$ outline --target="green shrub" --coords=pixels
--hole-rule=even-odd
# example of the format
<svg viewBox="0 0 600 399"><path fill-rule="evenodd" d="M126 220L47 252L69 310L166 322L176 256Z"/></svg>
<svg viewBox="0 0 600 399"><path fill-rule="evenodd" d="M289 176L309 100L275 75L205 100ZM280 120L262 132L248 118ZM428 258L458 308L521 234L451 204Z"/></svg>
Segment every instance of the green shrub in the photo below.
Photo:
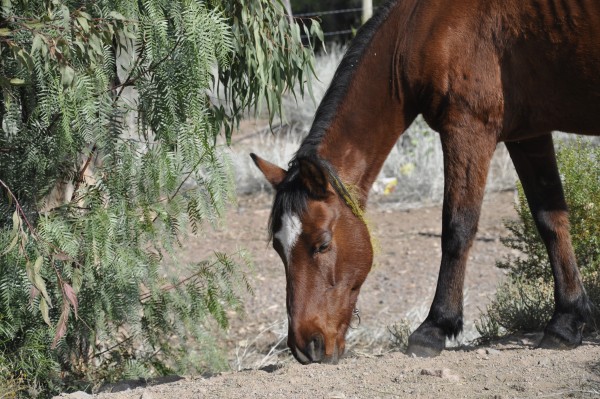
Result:
<svg viewBox="0 0 600 399"><path fill-rule="evenodd" d="M554 308L552 272L546 249L539 236L525 198L522 186L518 184L518 200L516 207L518 219L505 222L512 236L501 240L506 247L520 251L520 255L510 255L496 265L508 271L508 280L500 285L494 299L476 325L483 340L498 338L501 334L541 330L549 320ZM570 232L575 253L586 289L595 310L600 304L600 147L583 140L560 143L557 152L557 157L567 203L569 208ZM600 321L596 310L594 318Z"/></svg>
<svg viewBox="0 0 600 399"><path fill-rule="evenodd" d="M22 393L26 388L24 381L24 377L15 373L10 371L10 366L5 358L0 353L0 399L12 399L20 397Z"/></svg>
<svg viewBox="0 0 600 399"><path fill-rule="evenodd" d="M521 332L537 331L543 328L550 319L553 313L554 307L553 290L552 285L545 282L540 279L534 280L511 279L499 286L493 301L487 308L485 312L475 324L477 331L481 335L480 342L487 342L501 337L506 334Z"/></svg>

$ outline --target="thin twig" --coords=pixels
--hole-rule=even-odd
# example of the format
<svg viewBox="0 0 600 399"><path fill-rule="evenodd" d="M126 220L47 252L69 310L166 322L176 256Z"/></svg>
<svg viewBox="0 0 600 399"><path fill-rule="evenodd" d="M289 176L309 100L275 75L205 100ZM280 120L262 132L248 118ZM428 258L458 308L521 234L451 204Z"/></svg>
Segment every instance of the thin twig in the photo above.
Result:
<svg viewBox="0 0 600 399"><path fill-rule="evenodd" d="M204 157L203 155L194 166L192 169L182 181L179 186L171 196L166 199L161 200L158 202L166 202L164 201L170 202L175 198L180 191L184 185L194 172L197 167L199 166L202 161ZM158 213L151 222L154 223L158 218ZM186 190L186 192L188 191L192 191L190 190Z"/></svg>
<svg viewBox="0 0 600 399"><path fill-rule="evenodd" d="M120 89L112 103L116 103L121 96L125 88L128 87L133 86L137 80L141 78L142 76L152 72L159 66L168 59L169 59L182 42L182 38L179 38L173 47L164 57L157 61L152 63L148 68L137 76L132 78L131 76L139 64L138 60L145 59L144 48L146 43L142 42L141 56L136 59L136 64L132 67L129 75L126 80L122 83L110 89L114 90L118 88Z"/></svg>
<svg viewBox="0 0 600 399"><path fill-rule="evenodd" d="M76 185L75 185L71 202L75 201L77 192L79 189L81 184L84 180L85 176L85 172L86 172L91 162L93 157L95 156L97 148L98 147L94 144L86 161L83 167L79 173L78 172L78 177L76 181Z"/></svg>
<svg viewBox="0 0 600 399"><path fill-rule="evenodd" d="M4 187L15 202L16 209L21 215L26 224L36 240L41 240L41 239L29 221L18 200L6 183L2 180L0 178L0 185Z"/></svg>
<svg viewBox="0 0 600 399"><path fill-rule="evenodd" d="M136 58L135 62L130 71L127 77L124 82L111 88L111 91L119 88L119 91L113 100L113 104L116 104L120 98L125 88L134 84L137 79L138 78L132 79L132 76L134 72L145 58L145 49L146 43L147 42L143 41L140 51L140 56ZM135 48L133 52L135 55Z"/></svg>
<svg viewBox="0 0 600 399"><path fill-rule="evenodd" d="M109 348L101 352L94 354L94 358L98 357L120 346L134 338L136 336L135 334L131 336Z"/></svg>
<svg viewBox="0 0 600 399"><path fill-rule="evenodd" d="M162 292L167 292L180 287L189 281L198 277L206 270L201 270L189 276L180 280L178 283L174 284L167 285L160 288ZM152 292L148 292L143 294L140 296L140 302L143 302L147 300L152 296ZM213 265L217 263L215 261L215 263Z"/></svg>

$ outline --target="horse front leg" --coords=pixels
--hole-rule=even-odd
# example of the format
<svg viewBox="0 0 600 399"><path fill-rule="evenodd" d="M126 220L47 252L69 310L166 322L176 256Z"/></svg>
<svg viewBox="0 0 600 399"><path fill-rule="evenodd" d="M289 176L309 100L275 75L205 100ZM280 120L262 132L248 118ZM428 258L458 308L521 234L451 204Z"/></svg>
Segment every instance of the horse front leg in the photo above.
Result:
<svg viewBox="0 0 600 399"><path fill-rule="evenodd" d="M481 135L469 130L460 132L452 131L441 134L444 157L444 171L445 181L442 223L442 258L435 295L427 319L410 335L407 353L422 357L436 356L444 349L446 337L455 337L462 331L463 321L463 288L467 257L476 233L489 165L496 147L495 134Z"/></svg>
<svg viewBox="0 0 600 399"><path fill-rule="evenodd" d="M548 135L524 141L507 143L507 147L522 184L534 221L547 250L554 278L555 312L546 328L540 347L546 348L563 349L573 348L581 344L584 324L590 312L590 305L582 283L570 237L567 207L557 166L552 137L549 133Z"/></svg>

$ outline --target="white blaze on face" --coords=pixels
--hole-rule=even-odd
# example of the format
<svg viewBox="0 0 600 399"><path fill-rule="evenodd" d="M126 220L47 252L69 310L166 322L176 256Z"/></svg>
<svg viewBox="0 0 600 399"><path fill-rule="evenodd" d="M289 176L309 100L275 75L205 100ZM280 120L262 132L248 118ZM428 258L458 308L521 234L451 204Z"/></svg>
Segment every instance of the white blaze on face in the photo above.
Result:
<svg viewBox="0 0 600 399"><path fill-rule="evenodd" d="M302 230L302 225L298 216L294 214L287 213L283 215L280 229L274 236L282 246L288 266L290 263L291 252L294 245L295 245Z"/></svg>

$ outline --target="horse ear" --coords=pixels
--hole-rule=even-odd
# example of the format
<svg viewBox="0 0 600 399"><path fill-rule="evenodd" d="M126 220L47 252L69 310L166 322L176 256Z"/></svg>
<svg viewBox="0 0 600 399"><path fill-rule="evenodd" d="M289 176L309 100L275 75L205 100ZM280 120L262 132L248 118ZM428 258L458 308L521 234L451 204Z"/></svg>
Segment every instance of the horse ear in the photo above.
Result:
<svg viewBox="0 0 600 399"><path fill-rule="evenodd" d="M306 158L302 158L298 160L300 178L303 184L314 197L321 198L327 197L330 192L330 186L326 171L324 170L322 166Z"/></svg>
<svg viewBox="0 0 600 399"><path fill-rule="evenodd" d="M258 168L273 187L276 188L284 179L286 177L287 171L274 164L267 161L259 157L256 154L252 153L250 155L253 161Z"/></svg>

